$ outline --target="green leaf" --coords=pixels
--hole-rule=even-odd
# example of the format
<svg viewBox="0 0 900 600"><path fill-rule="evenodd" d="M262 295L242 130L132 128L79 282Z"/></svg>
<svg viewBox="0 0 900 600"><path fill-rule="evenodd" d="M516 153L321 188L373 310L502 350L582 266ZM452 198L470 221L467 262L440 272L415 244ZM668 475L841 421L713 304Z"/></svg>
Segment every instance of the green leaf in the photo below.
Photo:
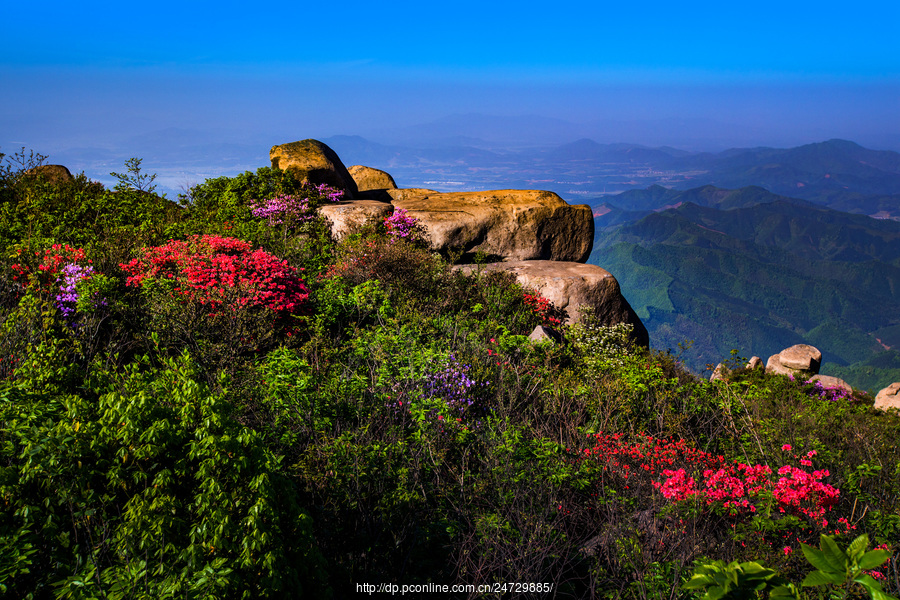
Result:
<svg viewBox="0 0 900 600"><path fill-rule="evenodd" d="M831 537L823 534L820 538L820 546L823 552L824 557L832 567L831 571L836 572L845 573L847 567L848 559L847 555L842 551Z"/></svg>
<svg viewBox="0 0 900 600"><path fill-rule="evenodd" d="M867 588L870 592L873 590L881 590L881 586L871 575L865 574L861 574L853 579L853 582L860 584Z"/></svg>
<svg viewBox="0 0 900 600"><path fill-rule="evenodd" d="M874 590L870 589L869 591L872 598L872 600L898 600L897 598L886 593L881 590Z"/></svg>
<svg viewBox="0 0 900 600"><path fill-rule="evenodd" d="M831 573L820 571L813 571L805 577L801 584L804 587L816 586L832 584L839 585L845 582L845 576L842 574Z"/></svg>
<svg viewBox="0 0 900 600"><path fill-rule="evenodd" d="M824 572L830 572L834 571L829 562L825 557L823 552L818 549L801 542L801 548L804 555L808 562L814 567Z"/></svg>
<svg viewBox="0 0 900 600"><path fill-rule="evenodd" d="M881 549L870 551L864 554L859 561L859 568L862 570L869 570L880 566L891 557L891 551Z"/></svg>
<svg viewBox="0 0 900 600"><path fill-rule="evenodd" d="M796 591L792 586L781 585L771 590L769 597L770 599L787 598L799 599L799 595Z"/></svg>
<svg viewBox="0 0 900 600"><path fill-rule="evenodd" d="M700 589L708 586L715 583L715 581L712 577L705 575L694 575L691 579L682 586L685 589Z"/></svg>
<svg viewBox="0 0 900 600"><path fill-rule="evenodd" d="M869 539L867 534L863 534L852 541L847 548L847 553L852 558L860 557L869 544Z"/></svg>

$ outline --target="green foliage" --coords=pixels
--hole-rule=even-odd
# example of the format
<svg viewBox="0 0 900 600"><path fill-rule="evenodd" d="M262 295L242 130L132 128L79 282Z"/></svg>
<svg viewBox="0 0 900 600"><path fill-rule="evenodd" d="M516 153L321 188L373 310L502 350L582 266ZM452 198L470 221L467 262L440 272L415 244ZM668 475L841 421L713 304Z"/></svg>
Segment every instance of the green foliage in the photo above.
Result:
<svg viewBox="0 0 900 600"><path fill-rule="evenodd" d="M853 540L844 552L829 535L821 535L819 549L803 544L802 546L803 554L811 565L817 569L805 577L802 583L803 587L814 587L827 585L836 586L844 591L839 597L846 597L849 592L848 588L851 583L862 585L874 600L897 600L884 592L880 584L870 574L866 573L883 565L890 557L891 553L887 550L879 549L868 551L869 541L868 535L864 534Z"/></svg>
<svg viewBox="0 0 900 600"><path fill-rule="evenodd" d="M134 157L126 161L125 165L127 169L126 173L121 173L111 172L110 175L116 178L120 182L115 186L115 190L119 192L131 190L139 192L143 192L152 193L156 187L152 182L157 178L156 174L149 175L141 172L141 167L142 159Z"/></svg>
<svg viewBox="0 0 900 600"><path fill-rule="evenodd" d="M27 392L31 378L0 395L0 418L4 468L0 482L0 496L10 518L3 525L2 540L13 551L5 555L3 584L14 596L24 597L31 591L46 593L55 586L55 597L197 597L265 597L313 593L318 581L317 551L310 535L309 517L300 508L290 482L280 474L277 460L267 450L258 434L239 426L229 416L229 404L196 380L196 370L187 354L152 367L146 359L132 365L121 376L99 370L90 376L91 389L85 396Z"/></svg>
<svg viewBox="0 0 900 600"><path fill-rule="evenodd" d="M691 579L683 586L687 589L706 590L701 600L753 600L760 597L761 593L766 593L768 598L800 598L795 588L775 571L764 567L757 562L751 561L740 563L733 561L726 565L722 560L698 566Z"/></svg>

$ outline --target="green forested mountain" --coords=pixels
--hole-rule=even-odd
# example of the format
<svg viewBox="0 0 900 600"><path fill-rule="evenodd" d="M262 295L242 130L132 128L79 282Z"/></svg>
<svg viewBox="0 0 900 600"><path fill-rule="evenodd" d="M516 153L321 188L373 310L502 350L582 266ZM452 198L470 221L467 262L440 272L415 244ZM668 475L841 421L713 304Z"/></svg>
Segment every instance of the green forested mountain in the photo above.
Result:
<svg viewBox="0 0 900 600"><path fill-rule="evenodd" d="M753 205L748 198L767 196L753 189L740 207L727 210L689 203L647 215L635 221L598 230L590 262L604 266L618 278L630 301L649 329L653 345L675 348L679 342L694 340L694 348L684 357L695 370L720 361L734 348L747 357L754 354L766 357L794 343L812 343L823 351L827 369L865 361L890 348L900 316L900 223L844 213L784 199ZM680 202L686 197L742 198L747 192L704 188L687 192L648 190L644 197ZM884 377L865 377L866 388L889 383L896 374L884 373ZM848 375L852 383L863 384L863 379Z"/></svg>

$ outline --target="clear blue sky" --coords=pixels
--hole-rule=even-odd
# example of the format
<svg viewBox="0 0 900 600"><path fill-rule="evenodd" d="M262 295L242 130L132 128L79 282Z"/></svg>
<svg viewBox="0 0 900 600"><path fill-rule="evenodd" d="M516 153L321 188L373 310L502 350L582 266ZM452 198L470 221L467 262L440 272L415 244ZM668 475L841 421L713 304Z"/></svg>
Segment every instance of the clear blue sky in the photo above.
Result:
<svg viewBox="0 0 900 600"><path fill-rule="evenodd" d="M875 145L900 144L900 3L892 0L708 2L672 1L497 3L488 1L392 3L374 2L110 2L6 2L0 11L0 150L14 143L64 145L109 143L171 127L194 129L230 139L281 134L288 139L374 132L426 122L454 113L548 116L579 123L703 117L748 133L747 142L802 142L837 137L858 137Z"/></svg>

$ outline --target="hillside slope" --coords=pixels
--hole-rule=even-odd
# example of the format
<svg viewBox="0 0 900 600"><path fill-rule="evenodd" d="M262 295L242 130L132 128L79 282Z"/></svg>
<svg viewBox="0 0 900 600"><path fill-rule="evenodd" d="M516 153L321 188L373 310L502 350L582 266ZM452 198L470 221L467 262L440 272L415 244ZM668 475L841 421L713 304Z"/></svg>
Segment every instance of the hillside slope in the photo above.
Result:
<svg viewBox="0 0 900 600"><path fill-rule="evenodd" d="M649 329L653 346L672 349L685 340L694 340L694 349L685 357L691 367L698 370L722 360L734 349L747 356L754 354L765 357L798 342L815 344L825 353L825 362L845 367L869 359L886 349L888 336L877 333L897 324L900 306L900 224L779 200L725 211L690 203L646 215L633 222L598 230L590 262L604 266L618 278L630 301Z"/></svg>

